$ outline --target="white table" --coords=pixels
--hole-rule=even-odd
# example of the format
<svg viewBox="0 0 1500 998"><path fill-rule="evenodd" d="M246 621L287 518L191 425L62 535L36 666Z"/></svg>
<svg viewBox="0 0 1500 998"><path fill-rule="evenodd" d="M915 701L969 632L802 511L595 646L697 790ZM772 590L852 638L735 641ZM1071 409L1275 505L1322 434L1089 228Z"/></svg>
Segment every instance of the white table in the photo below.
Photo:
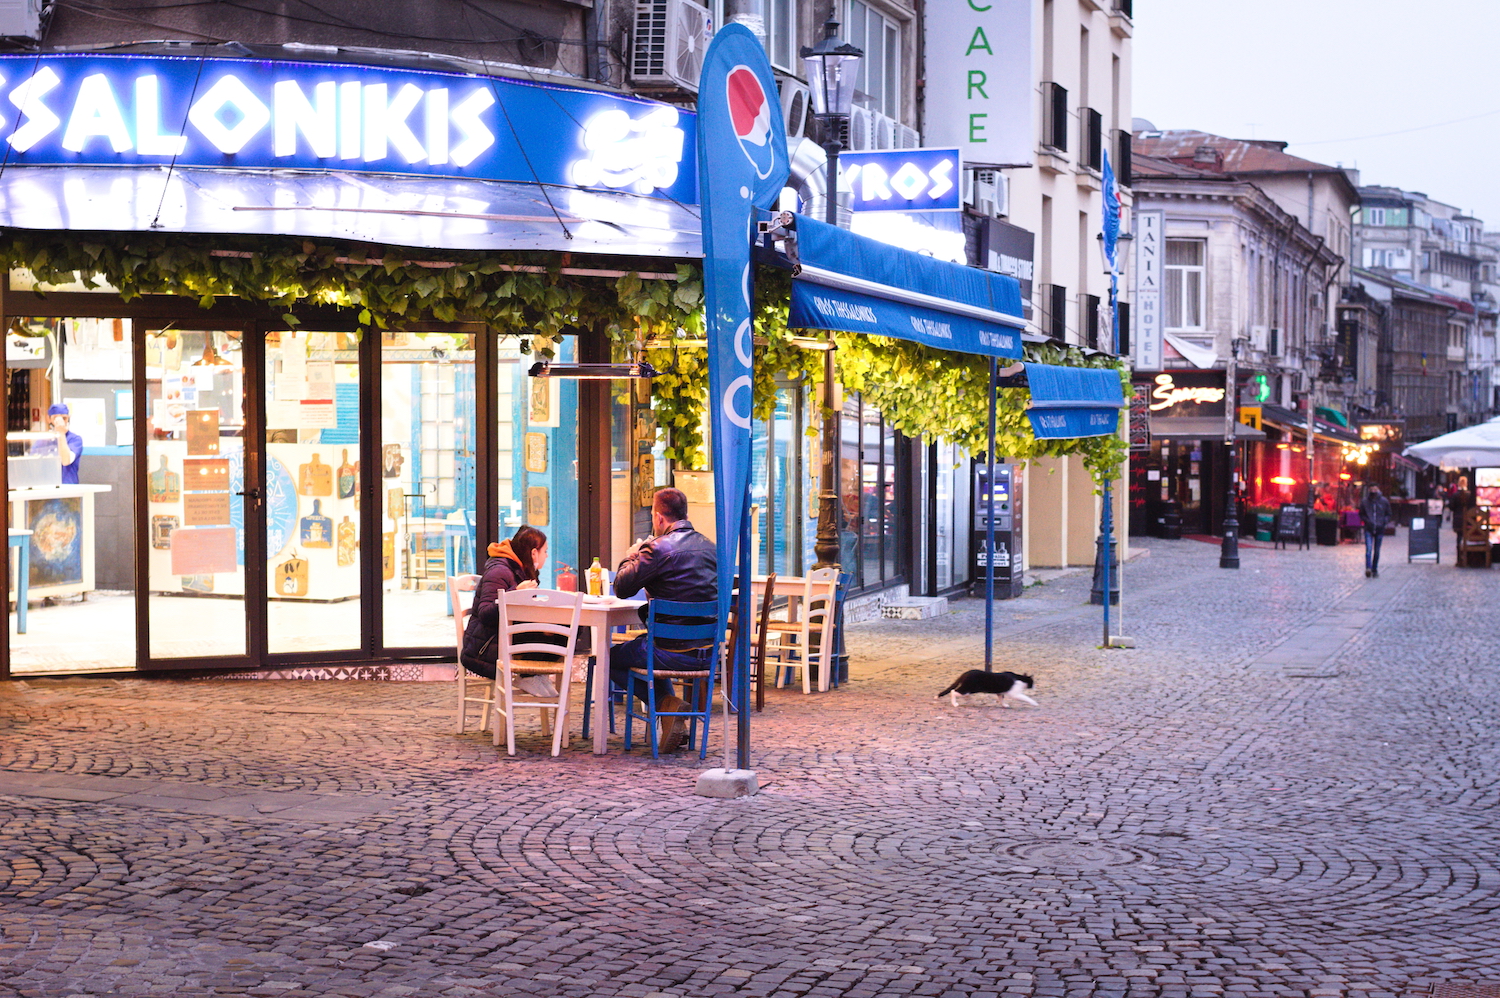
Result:
<svg viewBox="0 0 1500 998"><path fill-rule="evenodd" d="M596 662L594 673L592 696L594 754L599 755L607 753L607 738L609 731L608 713L611 709L609 677L610 654L612 650L611 631L614 626L640 626L639 609L645 605L646 600L612 600L606 603L584 602L580 614L580 625L591 628L592 647Z"/></svg>

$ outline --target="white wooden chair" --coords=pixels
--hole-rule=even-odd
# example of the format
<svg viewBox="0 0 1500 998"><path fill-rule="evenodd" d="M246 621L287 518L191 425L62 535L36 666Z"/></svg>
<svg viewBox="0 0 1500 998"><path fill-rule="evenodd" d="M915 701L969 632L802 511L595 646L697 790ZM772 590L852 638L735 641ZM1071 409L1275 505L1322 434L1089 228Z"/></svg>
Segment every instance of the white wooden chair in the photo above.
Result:
<svg viewBox="0 0 1500 998"><path fill-rule="evenodd" d="M816 666L819 692L829 691L832 671L833 626L837 591L838 569L827 568L813 571L800 580L786 579L776 582L776 591L796 601L796 619L787 621L767 621L766 628L778 640L765 654L776 663L776 687L787 685L789 669L801 669L804 694L812 692L811 680L812 670Z"/></svg>
<svg viewBox="0 0 1500 998"><path fill-rule="evenodd" d="M494 744L499 746L503 722L508 754L515 755L515 710L522 708L541 709L544 731L550 722L553 757L560 754L567 719L575 662L574 650L584 594L542 589L529 589L501 593L497 666L498 701L494 719ZM513 686L516 677L543 676L552 678L557 691L553 697L528 696L518 700Z"/></svg>
<svg viewBox="0 0 1500 998"><path fill-rule="evenodd" d="M465 628L472 611L472 606L464 606L463 594L477 591L481 576L469 574L447 577L447 588L456 634L458 706L455 734L463 734L468 730L467 721L470 704L479 704L482 710L480 725L476 730L487 730L491 724L491 714L495 706L495 682L473 674L466 670L461 662Z"/></svg>

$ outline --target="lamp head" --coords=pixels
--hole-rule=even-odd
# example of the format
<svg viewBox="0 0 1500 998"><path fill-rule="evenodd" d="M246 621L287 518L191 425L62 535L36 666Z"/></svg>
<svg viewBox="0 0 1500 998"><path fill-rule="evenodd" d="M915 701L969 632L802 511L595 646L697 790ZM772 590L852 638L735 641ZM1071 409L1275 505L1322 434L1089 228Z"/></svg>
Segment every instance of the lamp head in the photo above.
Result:
<svg viewBox="0 0 1500 998"><path fill-rule="evenodd" d="M831 15L824 25L824 37L815 46L802 48L800 52L811 94L813 114L819 116L849 116L852 110L854 89L858 80L863 51L837 37L839 22Z"/></svg>

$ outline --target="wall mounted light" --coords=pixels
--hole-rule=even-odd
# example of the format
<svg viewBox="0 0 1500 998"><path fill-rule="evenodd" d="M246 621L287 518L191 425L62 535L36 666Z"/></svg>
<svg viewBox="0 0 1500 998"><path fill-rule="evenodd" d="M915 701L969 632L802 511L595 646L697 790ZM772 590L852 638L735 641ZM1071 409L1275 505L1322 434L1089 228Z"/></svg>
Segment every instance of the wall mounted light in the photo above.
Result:
<svg viewBox="0 0 1500 998"><path fill-rule="evenodd" d="M531 366L528 373L532 378L551 377L584 380L650 379L659 374L652 365L644 361L626 364L584 363L550 363L546 361L538 361Z"/></svg>

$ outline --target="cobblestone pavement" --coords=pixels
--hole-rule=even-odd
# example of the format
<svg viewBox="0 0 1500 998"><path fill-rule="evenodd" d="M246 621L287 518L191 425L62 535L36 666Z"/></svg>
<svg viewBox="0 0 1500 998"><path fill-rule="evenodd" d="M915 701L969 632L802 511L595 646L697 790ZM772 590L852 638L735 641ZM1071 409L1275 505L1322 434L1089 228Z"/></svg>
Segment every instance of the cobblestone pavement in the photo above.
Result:
<svg viewBox="0 0 1500 998"><path fill-rule="evenodd" d="M555 761L533 730L510 760L477 735L452 735L449 684L96 680L0 682L0 995L470 995L811 998L940 995L1383 996L1426 992L1433 983L1500 981L1500 811L1497 806L1500 628L1496 573L1402 563L1396 538L1382 579L1364 580L1358 548L1242 552L1242 571L1219 571L1213 546L1159 542L1125 569L1124 627L1137 649L1099 651L1099 609L1087 607L1087 574L1057 579L996 607L999 667L1034 673L1039 708L953 707L933 694L980 659L982 606L968 601L937 621L880 621L851 628L854 682L827 696L775 690L754 725L762 794L725 802L692 795L697 759L588 754L581 737Z"/></svg>

